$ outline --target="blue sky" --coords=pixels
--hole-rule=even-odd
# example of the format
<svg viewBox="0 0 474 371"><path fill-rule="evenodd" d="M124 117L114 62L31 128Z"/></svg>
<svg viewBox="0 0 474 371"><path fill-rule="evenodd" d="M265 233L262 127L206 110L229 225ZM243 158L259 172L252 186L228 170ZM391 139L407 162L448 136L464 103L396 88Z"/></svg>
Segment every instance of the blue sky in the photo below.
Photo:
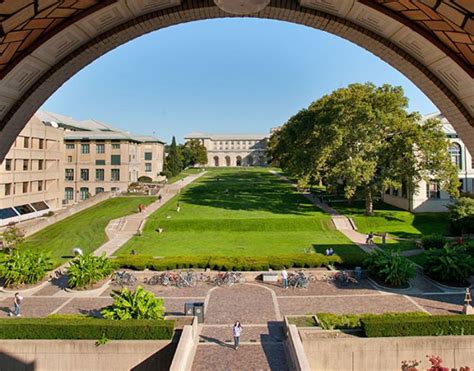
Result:
<svg viewBox="0 0 474 371"><path fill-rule="evenodd" d="M402 86L410 100L410 109L426 114L437 110L428 98L414 85L399 72L367 51L345 40L327 33L302 26L279 21L233 18L194 22L171 27L140 37L110 52L85 68L67 82L43 105L44 109L82 119L92 118L106 122L118 128L143 134L155 134L168 142L174 134L180 142L185 134L194 131L230 133L234 132L267 133L269 129L283 123L292 115L323 95L350 83L371 81L377 84L388 83Z"/></svg>

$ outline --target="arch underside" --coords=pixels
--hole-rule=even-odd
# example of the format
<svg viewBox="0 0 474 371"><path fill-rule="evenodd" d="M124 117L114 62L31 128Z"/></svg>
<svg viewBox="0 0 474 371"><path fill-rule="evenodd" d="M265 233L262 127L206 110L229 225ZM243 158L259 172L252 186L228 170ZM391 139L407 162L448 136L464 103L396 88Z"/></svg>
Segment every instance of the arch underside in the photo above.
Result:
<svg viewBox="0 0 474 371"><path fill-rule="evenodd" d="M93 4L88 8L84 8L67 22L60 24L62 28L54 35L45 34L42 42L24 49L23 54L12 57L11 64L1 64L0 72L4 75L0 83L0 161L4 156L16 137L29 119L47 98L51 95L66 81L85 66L112 49L146 33L185 22L233 16L222 11L210 0L124 0L114 1L76 0L68 3ZM439 43L425 31L417 31L418 24L404 22L400 15L389 15L397 0L301 0L274 0L265 10L250 16L292 22L328 32L341 37L366 49L391 65L405 75L427 95L452 124L470 151L474 154L474 98L473 65L469 55L448 50L447 44ZM474 39L469 14L462 20L457 18L459 34L466 28L464 36ZM5 62L6 48L0 56L0 62ZM474 51L474 47L464 39L466 45ZM67 3L63 1L49 0L50 3ZM448 4L452 0L444 0L437 3ZM17 0L26 3L30 0ZM464 49L458 45L458 51ZM1 40L6 40L7 34Z"/></svg>

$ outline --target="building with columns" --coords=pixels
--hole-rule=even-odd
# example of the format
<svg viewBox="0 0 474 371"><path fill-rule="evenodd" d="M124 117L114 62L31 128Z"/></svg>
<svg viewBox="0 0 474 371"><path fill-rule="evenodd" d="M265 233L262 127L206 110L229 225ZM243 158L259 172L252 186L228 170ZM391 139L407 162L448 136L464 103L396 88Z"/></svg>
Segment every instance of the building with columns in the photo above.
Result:
<svg viewBox="0 0 474 371"><path fill-rule="evenodd" d="M266 152L269 135L261 134L218 134L192 133L184 137L185 141L194 140L198 140L207 148L208 160L207 166L212 167L227 167L250 166L267 166L267 160Z"/></svg>
<svg viewBox="0 0 474 371"><path fill-rule="evenodd" d="M421 181L417 186L415 190L410 190L406 183L399 189L388 189L382 198L385 202L403 209L415 212L442 212L447 211L447 207L452 201L448 193L439 189L438 185L434 179L432 182ZM459 169L460 192L474 194L474 164L473 159L465 144L459 137L453 127L444 116L439 113L434 113L423 117L423 121L432 118L436 118L440 120L444 131L448 140L450 141L449 152L452 161Z"/></svg>

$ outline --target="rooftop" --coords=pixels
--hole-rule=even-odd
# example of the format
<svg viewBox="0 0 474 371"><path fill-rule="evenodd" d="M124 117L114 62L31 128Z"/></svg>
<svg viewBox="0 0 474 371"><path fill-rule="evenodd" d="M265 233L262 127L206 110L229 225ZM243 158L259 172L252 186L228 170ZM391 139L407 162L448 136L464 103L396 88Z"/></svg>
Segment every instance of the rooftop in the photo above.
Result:
<svg viewBox="0 0 474 371"><path fill-rule="evenodd" d="M269 138L269 134L251 134L247 133L237 134L225 134L207 133L196 132L185 135L185 139L204 139L206 138L214 140L240 140L238 139L245 140L261 140L267 138Z"/></svg>

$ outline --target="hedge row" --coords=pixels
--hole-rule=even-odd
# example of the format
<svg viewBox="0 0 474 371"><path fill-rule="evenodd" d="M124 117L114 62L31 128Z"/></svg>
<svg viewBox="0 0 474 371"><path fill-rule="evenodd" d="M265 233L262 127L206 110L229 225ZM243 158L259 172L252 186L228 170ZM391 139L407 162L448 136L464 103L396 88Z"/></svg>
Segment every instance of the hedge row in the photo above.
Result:
<svg viewBox="0 0 474 371"><path fill-rule="evenodd" d="M330 264L337 264L343 262L339 256L327 256L320 254L299 254L294 255L269 256L259 257L228 257L222 256L171 257L157 258L149 256L140 255L130 256L120 256L112 260L114 264L117 268L125 268L137 270L141 270L148 269L158 271L170 270L188 268L205 268L228 271L234 270L243 271L265 271L269 269L279 270L284 267L289 268L306 268L326 266Z"/></svg>
<svg viewBox="0 0 474 371"><path fill-rule="evenodd" d="M111 340L148 339L171 339L174 331L174 321L164 320L128 320L120 321L90 318L86 317L82 318L72 318L51 317L47 318L28 318L0 319L0 339L100 339L104 337Z"/></svg>
<svg viewBox="0 0 474 371"><path fill-rule="evenodd" d="M316 315L321 328L326 330L339 329L360 329L362 326L361 322L365 319L376 318L376 319L383 318L397 319L399 321L405 321L406 318L421 317L419 316L425 317L430 315L425 312L389 312L381 314L345 314L323 313L319 313Z"/></svg>
<svg viewBox="0 0 474 371"><path fill-rule="evenodd" d="M367 337L387 337L410 336L431 336L454 335L474 335L474 316L464 315L444 315L442 316L429 316L405 318L401 321L399 318L379 317L366 318L361 320L363 329Z"/></svg>

